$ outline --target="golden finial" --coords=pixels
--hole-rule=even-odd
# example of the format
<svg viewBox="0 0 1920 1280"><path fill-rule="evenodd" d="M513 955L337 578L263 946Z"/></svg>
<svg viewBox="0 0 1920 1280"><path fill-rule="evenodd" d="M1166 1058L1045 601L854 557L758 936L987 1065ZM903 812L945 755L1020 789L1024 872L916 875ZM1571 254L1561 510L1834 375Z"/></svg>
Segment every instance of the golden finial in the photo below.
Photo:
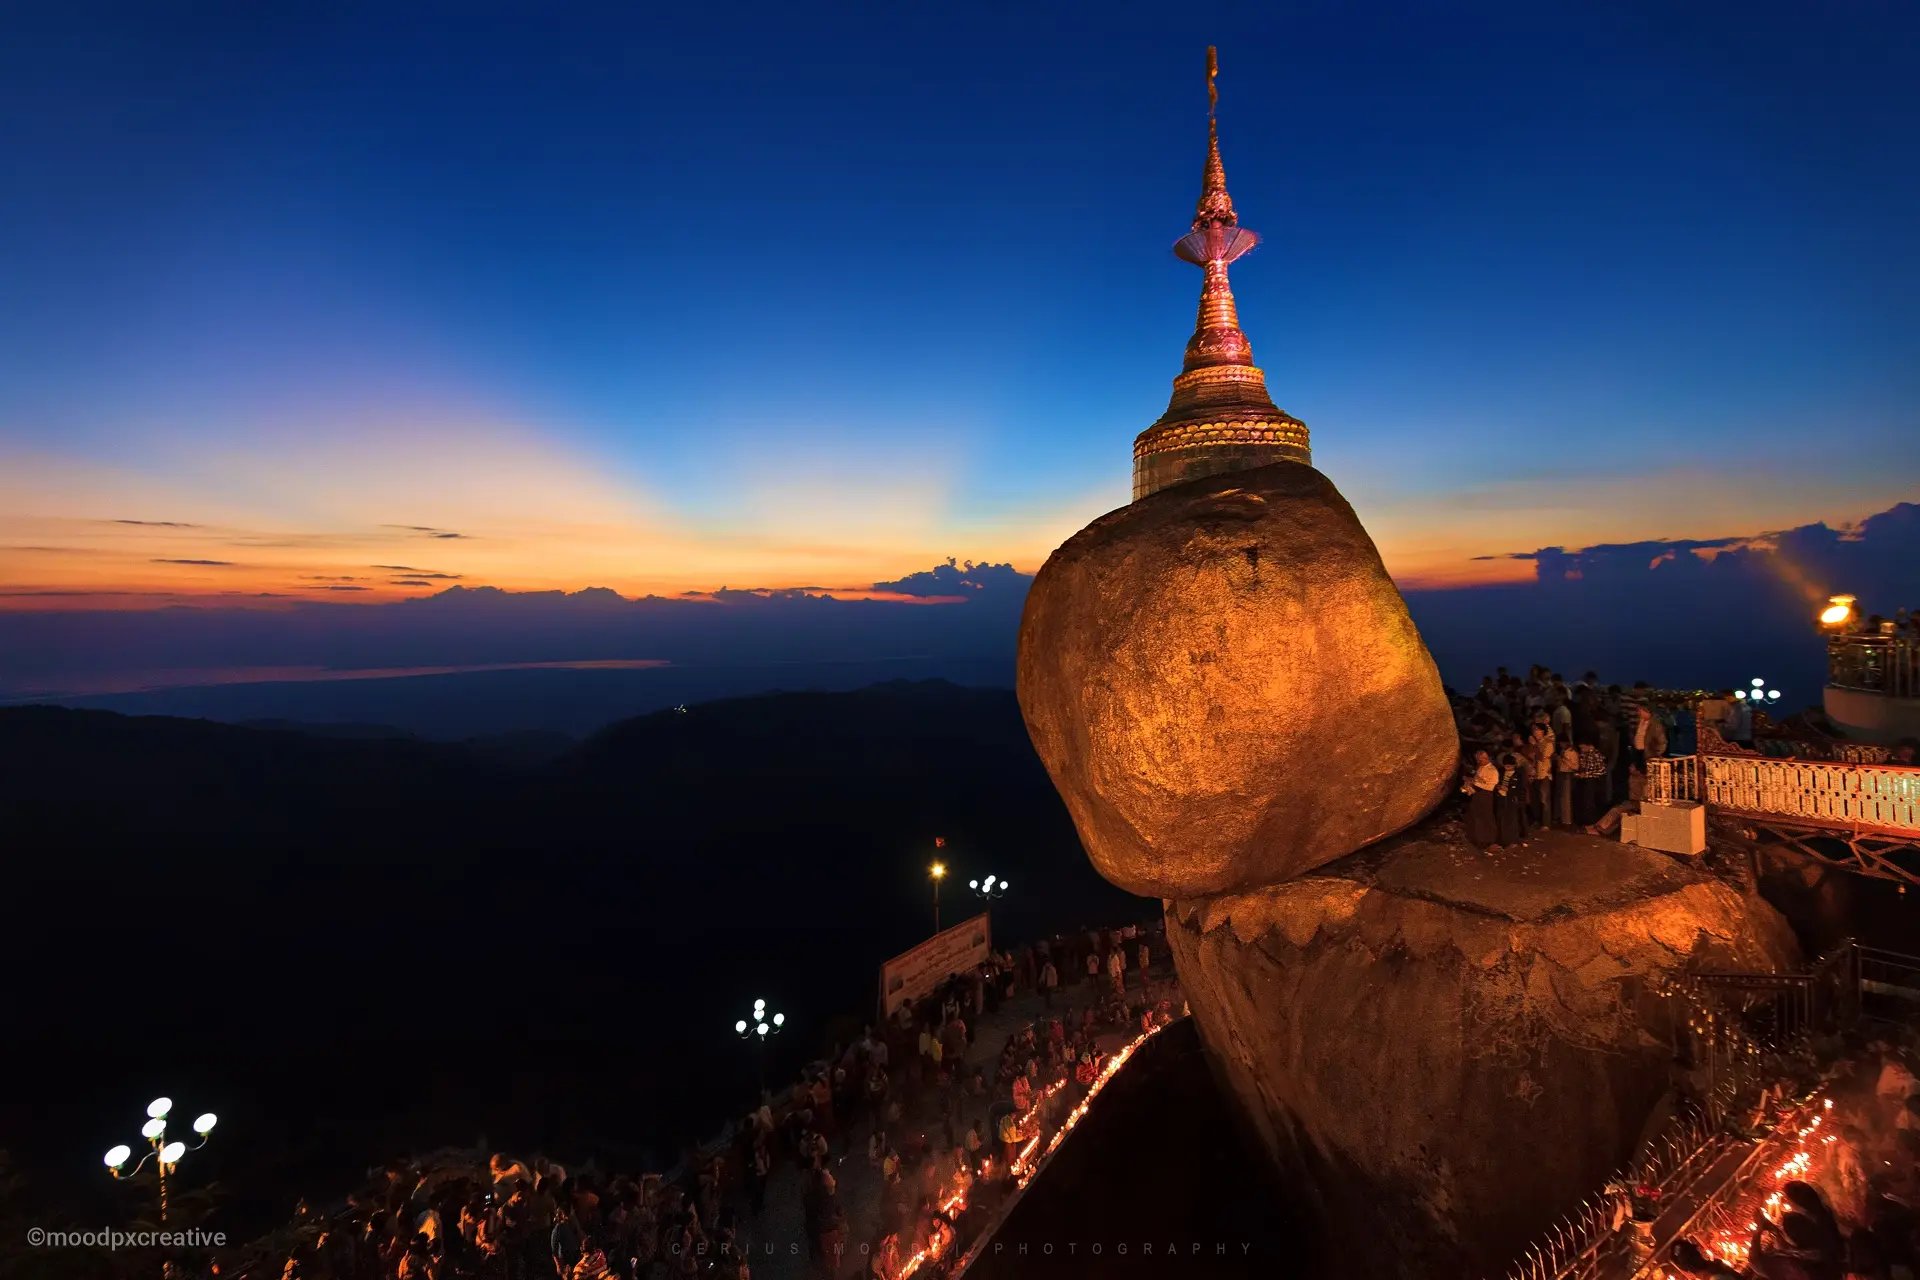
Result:
<svg viewBox="0 0 1920 1280"><path fill-rule="evenodd" d="M1209 133L1201 196L1197 204L1193 230L1197 237L1207 227L1235 227L1237 219L1228 191L1219 147L1216 112L1218 63L1216 46L1208 46ZM1176 246L1176 253L1187 261L1203 266L1211 257L1222 256L1230 262L1252 247L1255 238L1250 231L1236 237L1214 237L1205 245L1189 237Z"/></svg>

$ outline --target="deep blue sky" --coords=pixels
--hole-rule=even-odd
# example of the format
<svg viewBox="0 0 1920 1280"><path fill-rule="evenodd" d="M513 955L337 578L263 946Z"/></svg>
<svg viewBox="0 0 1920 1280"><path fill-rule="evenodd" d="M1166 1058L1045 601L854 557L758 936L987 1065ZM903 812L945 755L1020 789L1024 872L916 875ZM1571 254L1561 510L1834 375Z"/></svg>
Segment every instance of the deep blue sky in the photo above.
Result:
<svg viewBox="0 0 1920 1280"><path fill-rule="evenodd" d="M1736 534L1867 515L1912 492L1920 475L1920 236L1920 9L1906 3L1208 6L648 5L389 3L17 6L0 37L0 543L0 580L38 589L286 591L389 561L511 586L838 586L896 576L947 554L1008 559L1029 571L1065 533L1126 497L1129 442L1162 408L1192 317L1198 275L1167 252L1191 216L1205 134L1204 47L1221 45L1221 131L1232 192L1265 246L1234 270L1244 322L1279 403L1313 427L1316 461L1352 498L1399 576L1415 585L1528 568L1470 557L1551 545Z"/></svg>

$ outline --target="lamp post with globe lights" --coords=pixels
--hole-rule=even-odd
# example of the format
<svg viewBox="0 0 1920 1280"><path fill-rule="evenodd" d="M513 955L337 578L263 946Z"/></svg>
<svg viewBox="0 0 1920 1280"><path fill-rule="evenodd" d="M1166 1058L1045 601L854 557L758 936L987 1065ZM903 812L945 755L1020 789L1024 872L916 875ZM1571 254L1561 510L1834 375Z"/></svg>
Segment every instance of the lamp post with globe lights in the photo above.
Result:
<svg viewBox="0 0 1920 1280"><path fill-rule="evenodd" d="M1753 677L1748 688L1735 690L1733 695L1737 702L1743 702L1753 712L1776 705L1782 696L1780 690L1767 688L1765 680ZM1747 734L1747 741L1751 741L1751 727ZM1749 727L1752 722L1749 715Z"/></svg>
<svg viewBox="0 0 1920 1280"><path fill-rule="evenodd" d="M132 1155L132 1148L126 1144L116 1145L104 1154L104 1164L115 1179L132 1178L151 1160L156 1161L159 1219L163 1227L167 1220L168 1204L167 1180L185 1154L205 1146L218 1119L213 1112L201 1113L191 1127L200 1140L190 1147L180 1140L169 1140L167 1136L167 1120L172 1108L172 1099L163 1096L152 1100L147 1109L148 1119L140 1131L150 1148L130 1170L126 1166ZM169 1262L165 1264L166 1274L171 1275L173 1266Z"/></svg>
<svg viewBox="0 0 1920 1280"><path fill-rule="evenodd" d="M984 879L973 879L968 882L968 886L976 895L985 900L991 900L1005 896L1010 886L1007 881L989 873Z"/></svg>
<svg viewBox="0 0 1920 1280"><path fill-rule="evenodd" d="M744 1019L735 1021L734 1029L741 1038L755 1043L761 1093L765 1093L765 1046L770 1037L778 1034L784 1029L785 1013L769 1012L765 999L755 998L751 1020Z"/></svg>
<svg viewBox="0 0 1920 1280"><path fill-rule="evenodd" d="M1748 689L1734 690L1734 697L1738 700L1745 700L1753 707L1764 707L1778 702L1782 695L1778 689L1770 689L1766 687L1766 681L1761 678L1753 678Z"/></svg>

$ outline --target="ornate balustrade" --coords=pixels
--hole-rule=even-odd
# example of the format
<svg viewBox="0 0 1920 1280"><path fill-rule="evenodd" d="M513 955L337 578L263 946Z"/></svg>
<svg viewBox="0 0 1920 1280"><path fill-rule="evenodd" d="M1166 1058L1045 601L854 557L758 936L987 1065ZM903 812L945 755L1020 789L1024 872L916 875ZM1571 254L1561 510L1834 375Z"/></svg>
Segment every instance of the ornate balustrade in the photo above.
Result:
<svg viewBox="0 0 1920 1280"><path fill-rule="evenodd" d="M1769 817L1797 819L1814 826L1920 836L1920 768L1909 767L1779 760L1758 756L1705 755L1697 758L1697 789L1694 796L1717 809Z"/></svg>
<svg viewBox="0 0 1920 1280"><path fill-rule="evenodd" d="M1710 725L1700 727L1700 755L1648 760L1647 799L1666 802L1700 800L1715 808L1739 814L1794 821L1813 827L1908 837L1920 836L1920 767L1873 762L1784 759L1757 753L1725 741Z"/></svg>

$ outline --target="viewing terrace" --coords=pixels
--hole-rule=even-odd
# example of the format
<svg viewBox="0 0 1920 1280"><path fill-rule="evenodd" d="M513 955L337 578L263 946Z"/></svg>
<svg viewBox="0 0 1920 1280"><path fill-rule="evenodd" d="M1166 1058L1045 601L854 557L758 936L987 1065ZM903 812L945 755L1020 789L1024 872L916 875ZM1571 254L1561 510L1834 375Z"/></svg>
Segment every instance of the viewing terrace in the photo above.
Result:
<svg viewBox="0 0 1920 1280"><path fill-rule="evenodd" d="M1729 744L1709 725L1700 726L1697 753L1649 761L1647 798L1658 803L1703 803L1718 838L1754 849L1796 854L1861 874L1906 885L1920 885L1920 766L1778 757ZM1884 749L1872 748L1858 754L1884 754Z"/></svg>

